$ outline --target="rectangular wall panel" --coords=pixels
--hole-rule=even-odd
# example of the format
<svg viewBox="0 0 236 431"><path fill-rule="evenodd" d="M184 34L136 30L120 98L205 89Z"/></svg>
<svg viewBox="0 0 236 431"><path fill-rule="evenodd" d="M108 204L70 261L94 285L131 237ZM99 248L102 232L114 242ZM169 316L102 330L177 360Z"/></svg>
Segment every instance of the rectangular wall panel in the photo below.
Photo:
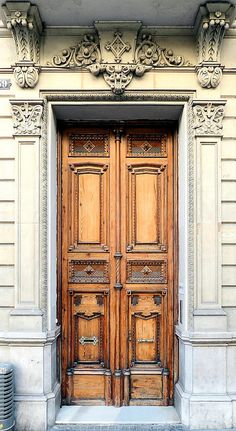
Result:
<svg viewBox="0 0 236 431"><path fill-rule="evenodd" d="M220 201L220 194L218 178L219 178L219 138L200 138L197 143L197 177L198 181L197 186L197 223L198 227L197 234L198 258L197 277L197 295L199 308L216 308L220 307L220 281L219 277L220 257L220 247L218 230L219 214L219 210L218 206Z"/></svg>
<svg viewBox="0 0 236 431"><path fill-rule="evenodd" d="M38 292L39 250L39 244L38 242L39 228L39 144L37 138L34 141L30 140L18 141L18 171L17 180L18 184L17 209L17 225L18 229L17 242L17 264L18 268L17 275L17 293L16 306L19 308L37 308L38 304Z"/></svg>

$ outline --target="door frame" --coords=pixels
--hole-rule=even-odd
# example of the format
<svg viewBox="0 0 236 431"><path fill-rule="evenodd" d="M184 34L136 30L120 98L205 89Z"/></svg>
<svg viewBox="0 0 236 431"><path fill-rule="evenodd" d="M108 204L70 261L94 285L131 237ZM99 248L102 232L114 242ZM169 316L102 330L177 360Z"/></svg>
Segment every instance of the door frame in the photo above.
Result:
<svg viewBox="0 0 236 431"><path fill-rule="evenodd" d="M116 96L110 92L104 91L55 91L41 90L40 95L44 101L44 111L40 149L40 278L41 282L40 297L40 302L43 313L43 329L47 330L50 337L50 343L55 343L60 333L60 327L56 318L56 204L57 200L56 179L56 162L57 128L56 121L58 117L65 119L68 117L68 106L77 107L82 111L83 106L102 109L104 104L109 105L129 106L132 111L138 106L142 108L149 107L156 113L165 112L167 107L174 119L178 121L179 165L179 229L179 248L181 252L179 263L178 309L180 310L176 331L181 342L183 333L191 329L193 322L193 314L195 279L194 267L195 251L195 177L194 162L195 158L194 141L194 127L192 105L194 91L176 91L171 93L156 90L146 91L131 90L121 97ZM58 361L60 342L57 349L53 348L52 365L52 371L60 382L60 361ZM60 408L60 391L56 397L56 408ZM179 366L181 375L182 365L181 360Z"/></svg>
<svg viewBox="0 0 236 431"><path fill-rule="evenodd" d="M174 244L173 249L173 279L172 286L170 290L170 294L172 298L170 301L173 305L173 312L171 309L171 315L168 319L168 324L173 325L172 342L172 346L168 346L168 350L172 350L172 354L168 354L172 359L172 366L170 371L169 386L170 405L173 405L174 393L174 385L178 379L178 340L176 335L174 329L178 321L178 287L179 283L178 274L178 150L177 127L177 121L171 121L143 120L138 122L138 125L147 128L165 128L171 133L173 149L172 155L173 159L173 215L172 219L173 225L173 240ZM63 344L62 340L63 336L63 326L64 324L62 316L62 255L62 212L62 159L61 148L63 131L69 128L74 128L82 126L87 128L96 126L114 128L120 125L121 121L111 120L95 120L85 121L62 121L58 123L57 132L57 320L60 324L61 328L61 345ZM66 391L66 375L63 369L61 375L62 389L62 393L66 393L68 389ZM125 127L136 126L138 120L122 120ZM62 364L63 349L61 347L59 360Z"/></svg>

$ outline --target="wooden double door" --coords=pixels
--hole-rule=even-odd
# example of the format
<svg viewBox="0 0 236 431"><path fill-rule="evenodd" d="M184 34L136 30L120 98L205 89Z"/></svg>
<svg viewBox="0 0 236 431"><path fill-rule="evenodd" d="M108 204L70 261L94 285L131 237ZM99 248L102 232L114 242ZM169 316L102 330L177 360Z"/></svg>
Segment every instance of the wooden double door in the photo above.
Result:
<svg viewBox="0 0 236 431"><path fill-rule="evenodd" d="M170 128L152 125L114 124L100 125L82 126L64 129L59 150L61 162L61 207L59 213L59 223L61 227L61 279L62 359L63 399L66 404L145 405L167 405L172 403L173 393L174 335L173 331L174 315L174 274L177 265L174 260L175 228L175 206L174 155L173 134Z"/></svg>

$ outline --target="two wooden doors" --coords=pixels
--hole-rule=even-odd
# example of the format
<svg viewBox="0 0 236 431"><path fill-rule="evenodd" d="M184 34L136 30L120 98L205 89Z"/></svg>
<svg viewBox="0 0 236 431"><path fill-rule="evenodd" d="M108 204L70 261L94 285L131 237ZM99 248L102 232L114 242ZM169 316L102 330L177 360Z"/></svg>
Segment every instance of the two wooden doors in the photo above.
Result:
<svg viewBox="0 0 236 431"><path fill-rule="evenodd" d="M61 142L61 210L59 214L61 230L61 295L63 400L69 404L145 405L169 405L173 399L173 357L174 335L173 331L174 315L173 290L175 227L174 148L171 128L127 124L81 127L64 129Z"/></svg>

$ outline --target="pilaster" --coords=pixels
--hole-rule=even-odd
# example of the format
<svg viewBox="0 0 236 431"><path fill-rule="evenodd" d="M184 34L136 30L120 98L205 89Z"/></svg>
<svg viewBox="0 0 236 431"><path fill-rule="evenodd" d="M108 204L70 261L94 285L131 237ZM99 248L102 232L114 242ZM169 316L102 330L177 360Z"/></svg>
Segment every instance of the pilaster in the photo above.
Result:
<svg viewBox="0 0 236 431"><path fill-rule="evenodd" d="M16 283L15 309L11 312L10 321L10 329L14 331L24 330L29 331L42 331L42 312L40 308L40 283L39 270L40 266L39 247L39 216L40 212L39 187L39 177L40 173L39 164L39 141L41 133L41 122L43 111L42 99L29 101L11 100L13 121L13 130L17 148L16 157L16 163L17 169L16 173L17 193L16 216L16 272L17 276Z"/></svg>
<svg viewBox="0 0 236 431"><path fill-rule="evenodd" d="M40 68L39 66L40 58L40 38L42 31L42 23L37 6L33 6L30 2L6 2L6 4L2 6L7 27L12 33L15 44L17 60L13 68L14 77L20 88L34 88L38 81Z"/></svg>
<svg viewBox="0 0 236 431"><path fill-rule="evenodd" d="M199 83L204 88L216 88L220 83L222 76L223 66L221 63L221 48L225 32L225 31L229 29L231 16L235 6L228 2L210 2L200 7L196 19L195 25L198 47L198 62L196 69Z"/></svg>
<svg viewBox="0 0 236 431"><path fill-rule="evenodd" d="M226 316L221 307L221 239L220 235L221 217L220 207L221 197L221 173L220 169L221 146L221 142L223 130L223 121L225 100L203 101L198 101L193 102L194 129L196 142L195 144L196 176L196 275L195 309L194 314L194 329L198 331L221 331L226 330Z"/></svg>

